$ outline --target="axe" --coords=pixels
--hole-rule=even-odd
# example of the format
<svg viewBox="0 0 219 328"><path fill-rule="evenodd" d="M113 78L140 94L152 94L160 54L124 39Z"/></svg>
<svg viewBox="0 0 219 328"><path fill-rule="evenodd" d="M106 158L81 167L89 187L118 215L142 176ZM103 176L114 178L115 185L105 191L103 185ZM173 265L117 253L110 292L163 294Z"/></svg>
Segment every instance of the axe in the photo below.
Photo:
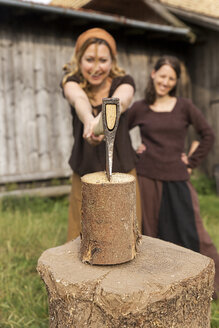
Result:
<svg viewBox="0 0 219 328"><path fill-rule="evenodd" d="M119 99L120 98L103 98L102 101L102 121L100 118L100 120L97 124L94 129L94 135L105 134L106 152L106 174L109 181L110 181L112 176L113 154L113 150L115 137L119 121L120 112Z"/></svg>

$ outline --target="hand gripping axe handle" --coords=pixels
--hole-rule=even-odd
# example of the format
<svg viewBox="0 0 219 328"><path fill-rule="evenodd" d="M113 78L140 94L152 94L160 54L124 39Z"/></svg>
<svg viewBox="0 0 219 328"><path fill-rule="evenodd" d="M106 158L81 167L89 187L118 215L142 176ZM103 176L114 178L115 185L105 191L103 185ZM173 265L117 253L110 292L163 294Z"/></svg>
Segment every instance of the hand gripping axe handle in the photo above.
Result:
<svg viewBox="0 0 219 328"><path fill-rule="evenodd" d="M102 112L103 128L105 137L106 149L106 174L109 181L110 181L112 176L113 154L114 142L117 129L119 123L120 111L119 98L103 98L102 101Z"/></svg>

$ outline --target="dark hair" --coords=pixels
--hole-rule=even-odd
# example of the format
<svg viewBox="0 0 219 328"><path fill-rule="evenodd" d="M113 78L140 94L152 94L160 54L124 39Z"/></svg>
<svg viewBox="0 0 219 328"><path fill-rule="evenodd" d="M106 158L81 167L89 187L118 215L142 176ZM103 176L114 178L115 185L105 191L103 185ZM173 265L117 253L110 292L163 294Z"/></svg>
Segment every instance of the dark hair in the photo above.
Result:
<svg viewBox="0 0 219 328"><path fill-rule="evenodd" d="M180 63L178 59L176 57L172 56L165 56L167 55L163 56L155 63L154 70L155 72L159 70L163 65L167 65L171 66L174 70L176 74L177 78L177 80L179 79L181 71L180 67ZM155 102L156 98L156 93L152 77L150 75L149 80L146 89L145 93L145 97L146 101L148 104L152 104ZM174 96L176 95L177 83L175 86L169 93L170 96Z"/></svg>

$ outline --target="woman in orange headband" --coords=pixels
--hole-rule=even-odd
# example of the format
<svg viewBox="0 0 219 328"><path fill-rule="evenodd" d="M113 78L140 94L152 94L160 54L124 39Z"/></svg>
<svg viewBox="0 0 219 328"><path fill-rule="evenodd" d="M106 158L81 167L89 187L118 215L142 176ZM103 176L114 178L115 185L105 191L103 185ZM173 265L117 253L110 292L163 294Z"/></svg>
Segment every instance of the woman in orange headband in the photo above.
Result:
<svg viewBox="0 0 219 328"><path fill-rule="evenodd" d="M102 135L97 137L93 133L93 129L99 119L101 112L102 98L107 97L118 97L120 100L120 110L121 114L114 147L114 155L113 172L119 172L130 173L136 176L135 168L135 155L131 145L130 137L128 131L126 110L132 101L135 89L133 78L117 65L116 54L116 43L113 37L105 30L98 28L94 28L86 31L79 36L76 42L74 55L70 62L64 66L65 74L62 81L63 94L68 101L70 105L73 118L73 129L74 143L69 163L73 171L72 184L72 189L70 197L68 233L68 240L75 238L79 235L81 227L80 225L81 211L81 184L80 177L88 173L105 170L105 145ZM141 211L139 191L137 185L137 215L139 223L139 230L141 230Z"/></svg>

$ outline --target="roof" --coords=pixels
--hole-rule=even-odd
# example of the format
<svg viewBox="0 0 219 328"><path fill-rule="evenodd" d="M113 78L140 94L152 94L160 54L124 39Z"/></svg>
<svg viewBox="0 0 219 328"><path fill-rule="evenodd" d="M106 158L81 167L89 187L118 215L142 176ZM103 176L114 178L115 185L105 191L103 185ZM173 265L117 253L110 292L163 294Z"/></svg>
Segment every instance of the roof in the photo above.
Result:
<svg viewBox="0 0 219 328"><path fill-rule="evenodd" d="M110 0L30 0L0 0L0 5L19 7L25 8L34 11L52 13L59 15L71 16L80 19L84 19L87 21L93 21L108 24L132 28L144 30L148 30L163 34L171 35L186 38L189 42L194 42L196 38L190 27L185 24L178 18L168 11L163 5L156 1L152 0L128 0L116 1L114 2Z"/></svg>
<svg viewBox="0 0 219 328"><path fill-rule="evenodd" d="M60 6L69 8L78 9L82 7L91 1L89 0L51 0L49 3L49 5L56 6Z"/></svg>
<svg viewBox="0 0 219 328"><path fill-rule="evenodd" d="M178 17L184 21L201 26L203 26L214 30L219 31L219 1L217 0L163 0L159 0L168 10Z"/></svg>
<svg viewBox="0 0 219 328"><path fill-rule="evenodd" d="M163 18L161 14L158 13L151 8L147 5L146 1L138 0L124 0L120 1L102 0L92 0L87 3L83 8L100 12L104 13L108 13L119 16L123 16L130 19L135 19L141 21L145 21L158 24L165 25L171 25L167 20Z"/></svg>
<svg viewBox="0 0 219 328"><path fill-rule="evenodd" d="M181 9L203 15L216 18L219 18L219 1L217 0L168 0L160 0L161 3Z"/></svg>
<svg viewBox="0 0 219 328"><path fill-rule="evenodd" d="M187 29L188 31L186 35L190 42L194 42L196 38L195 34L191 30L186 24L181 21L167 10L163 5L156 1L156 3L152 0L124 0L120 1L102 0L51 0L50 5L54 6L58 6L64 8L69 8L69 4L72 8L76 8L78 5L77 9L87 10L91 13L98 13L106 15L111 15L115 17L115 23L123 22L123 24L130 25L137 27L146 28L158 31L160 25L160 30L164 32L166 26L166 32L168 31L168 27L170 33L174 32L174 29L180 33L180 29ZM171 32L171 27L173 28Z"/></svg>

